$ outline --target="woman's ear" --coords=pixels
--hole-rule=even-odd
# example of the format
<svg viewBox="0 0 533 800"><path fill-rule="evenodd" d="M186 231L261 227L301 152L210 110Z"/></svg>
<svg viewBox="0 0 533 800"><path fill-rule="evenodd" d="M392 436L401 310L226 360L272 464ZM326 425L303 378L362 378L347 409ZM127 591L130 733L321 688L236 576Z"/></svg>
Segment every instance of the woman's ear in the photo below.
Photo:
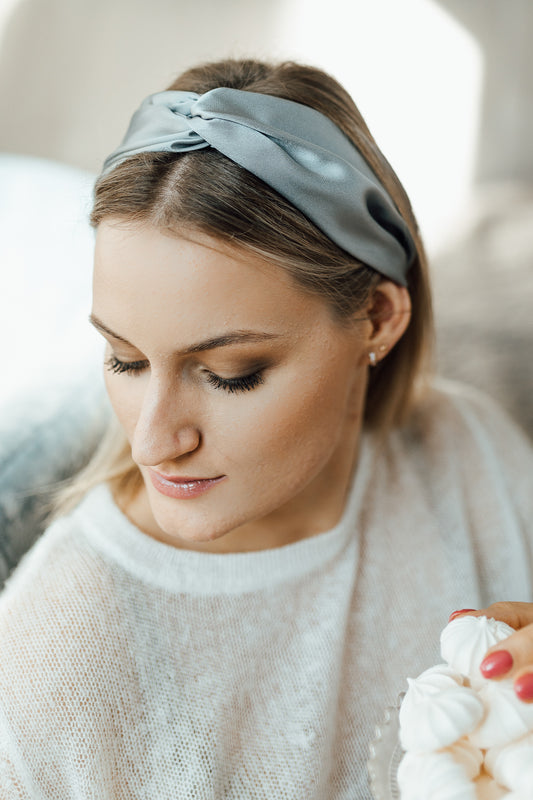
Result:
<svg viewBox="0 0 533 800"><path fill-rule="evenodd" d="M368 328L367 347L370 364L374 365L392 349L407 329L411 316L411 303L410 296L406 288L402 287L391 281L385 280L380 282L372 294L367 306Z"/></svg>

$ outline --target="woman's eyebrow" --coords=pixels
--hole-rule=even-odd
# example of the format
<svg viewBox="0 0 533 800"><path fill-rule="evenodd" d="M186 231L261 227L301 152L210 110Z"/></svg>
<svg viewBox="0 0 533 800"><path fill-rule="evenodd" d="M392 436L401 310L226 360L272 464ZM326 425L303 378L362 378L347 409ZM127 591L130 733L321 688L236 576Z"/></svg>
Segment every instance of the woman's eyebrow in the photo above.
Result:
<svg viewBox="0 0 533 800"><path fill-rule="evenodd" d="M240 343L251 343L272 340L280 338L280 335L268 332L264 332L240 330L213 337L192 345L178 352L179 356ZM89 322L102 333L128 345L134 347L128 340L113 331L92 314L89 317Z"/></svg>

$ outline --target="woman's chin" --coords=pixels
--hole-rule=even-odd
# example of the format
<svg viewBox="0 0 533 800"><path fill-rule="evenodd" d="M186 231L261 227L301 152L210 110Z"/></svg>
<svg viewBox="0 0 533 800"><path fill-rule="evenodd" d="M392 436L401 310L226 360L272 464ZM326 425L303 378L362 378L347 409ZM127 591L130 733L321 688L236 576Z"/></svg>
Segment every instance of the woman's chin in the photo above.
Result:
<svg viewBox="0 0 533 800"><path fill-rule="evenodd" d="M209 512L197 507L193 508L183 507L187 502L191 507L196 501L178 501L156 495L148 490L142 493L144 497L138 496L128 511L128 515L137 527L152 537L167 544L184 549L196 549L200 550L223 537L235 527L233 521L224 521L219 517L215 520L211 519Z"/></svg>

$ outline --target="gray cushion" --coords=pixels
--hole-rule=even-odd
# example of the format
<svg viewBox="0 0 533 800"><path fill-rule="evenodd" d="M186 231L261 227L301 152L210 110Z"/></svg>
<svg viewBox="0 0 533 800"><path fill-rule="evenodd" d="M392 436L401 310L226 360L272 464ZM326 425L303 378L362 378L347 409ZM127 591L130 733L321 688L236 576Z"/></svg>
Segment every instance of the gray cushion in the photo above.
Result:
<svg viewBox="0 0 533 800"><path fill-rule="evenodd" d="M22 556L44 529L50 509L51 492L59 482L71 476L85 464L94 450L105 428L109 413L108 402L98 375L93 375L90 380L42 392L38 397L33 396L3 405L0 421L0 586Z"/></svg>

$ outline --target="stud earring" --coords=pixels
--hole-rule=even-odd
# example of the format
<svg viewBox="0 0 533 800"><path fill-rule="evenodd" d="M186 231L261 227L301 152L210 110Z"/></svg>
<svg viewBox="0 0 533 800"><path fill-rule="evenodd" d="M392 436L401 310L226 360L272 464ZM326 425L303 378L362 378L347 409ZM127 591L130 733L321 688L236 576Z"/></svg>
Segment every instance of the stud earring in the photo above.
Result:
<svg viewBox="0 0 533 800"><path fill-rule="evenodd" d="M385 352L387 349L387 344L381 344L379 347L379 351L381 352Z"/></svg>
<svg viewBox="0 0 533 800"><path fill-rule="evenodd" d="M372 367L376 366L377 360L376 355L374 351L371 351L368 355L370 366Z"/></svg>

